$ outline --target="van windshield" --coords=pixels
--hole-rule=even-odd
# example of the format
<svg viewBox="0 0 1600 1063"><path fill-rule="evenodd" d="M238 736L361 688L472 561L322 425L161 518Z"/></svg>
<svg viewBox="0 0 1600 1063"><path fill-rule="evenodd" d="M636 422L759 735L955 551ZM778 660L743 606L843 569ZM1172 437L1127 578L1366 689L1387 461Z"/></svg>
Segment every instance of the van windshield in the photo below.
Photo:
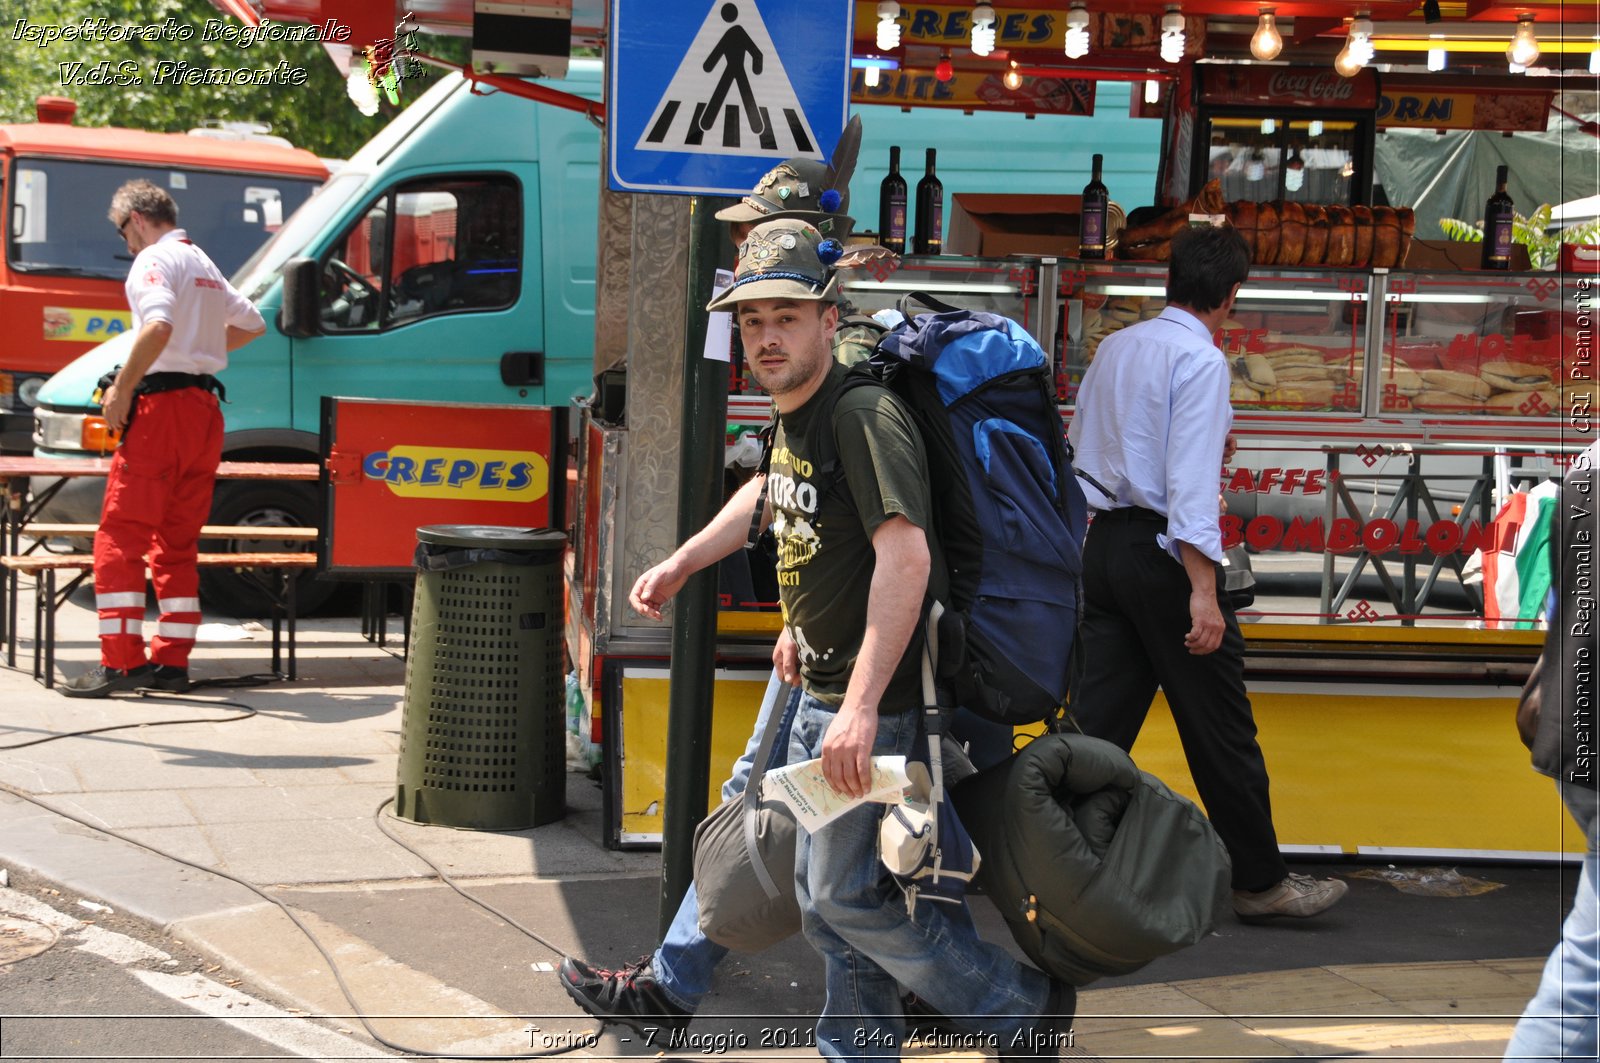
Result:
<svg viewBox="0 0 1600 1063"><path fill-rule="evenodd" d="M123 279L132 260L123 242L113 230L106 213L115 190L128 180L145 179L168 191L178 204L180 225L226 275L232 272L308 198L321 182L317 178L278 174L246 174L132 164L87 162L23 158L15 166L9 205L6 251L11 267L22 272Z"/></svg>
<svg viewBox="0 0 1600 1063"><path fill-rule="evenodd" d="M277 233L257 250L232 278L232 284L252 302L260 298L289 258L302 254L310 240L325 228L330 219L337 215L362 186L365 179L363 175L346 171L335 176L318 190L300 211L295 213Z"/></svg>

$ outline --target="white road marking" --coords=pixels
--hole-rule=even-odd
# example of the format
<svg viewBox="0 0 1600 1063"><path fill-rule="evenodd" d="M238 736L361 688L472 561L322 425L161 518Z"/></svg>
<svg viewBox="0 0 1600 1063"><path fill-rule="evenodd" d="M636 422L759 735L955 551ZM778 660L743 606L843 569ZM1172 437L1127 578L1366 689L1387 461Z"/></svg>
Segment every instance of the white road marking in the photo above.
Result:
<svg viewBox="0 0 1600 1063"><path fill-rule="evenodd" d="M135 969L131 974L149 988L188 1008L223 1022L232 1027L299 1057L311 1059L394 1059L391 1053L325 1028L309 1019L291 1014L198 974L178 975Z"/></svg>
<svg viewBox="0 0 1600 1063"><path fill-rule="evenodd" d="M218 1020L293 1055L309 1059L394 1059L391 1053L330 1030L310 1019L289 1013L195 972L182 975L134 968L127 972L147 987L186 1008ZM9 888L0 888L0 913L24 917L56 929L63 936L63 944L99 956L121 966L143 963L175 963L168 953L133 938L83 922L25 894Z"/></svg>

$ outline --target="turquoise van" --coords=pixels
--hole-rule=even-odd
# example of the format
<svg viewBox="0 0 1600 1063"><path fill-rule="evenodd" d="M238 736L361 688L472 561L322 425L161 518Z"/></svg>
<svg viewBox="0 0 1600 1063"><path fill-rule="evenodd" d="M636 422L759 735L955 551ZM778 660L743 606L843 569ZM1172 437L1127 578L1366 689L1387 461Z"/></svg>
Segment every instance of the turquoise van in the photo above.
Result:
<svg viewBox="0 0 1600 1063"><path fill-rule="evenodd" d="M350 159L231 279L258 306L269 324L266 335L233 354L223 380L227 387L225 460L317 461L322 395L564 405L590 387L601 131L582 114L495 92L476 94L454 73L430 88ZM83 456L97 433L90 397L100 375L126 360L133 338L130 333L92 349L41 386L33 440L37 456ZM233 525L316 525L322 507L315 484L220 482L217 487L211 521ZM84 479L67 484L50 515L63 520L96 521L101 484ZM207 573L206 603L222 610L240 610L255 598L246 576ZM597 101L603 88L599 61L574 60L568 79L554 87ZM310 296L310 319L284 323L285 288ZM324 583L305 583L302 606L331 591Z"/></svg>
<svg viewBox="0 0 1600 1063"><path fill-rule="evenodd" d="M227 460L316 461L323 395L562 406L591 390L602 131L583 114L492 91L476 92L454 73L430 88L351 159L234 275L233 284L257 303L268 323L267 334L229 357L225 452ZM1026 120L1018 116L864 107L866 134L852 190L852 212L864 229L875 225L878 187L892 142L917 158L923 146L937 146L947 199L960 190L1035 192L1077 191L1086 182L1089 153L1126 143L1119 168L1129 176L1155 173L1160 123L1127 119L1125 86L1104 85L1098 118ZM125 335L94 348L46 382L39 392L33 444L39 457L83 457L100 434L90 397L100 376L126 359L132 337ZM219 482L210 522L265 527L318 525L322 504L315 484ZM71 480L52 505L51 519L86 522L98 519L100 483ZM208 606L227 611L246 610L256 593L246 576L208 571L203 589ZM593 101L602 95L601 63L574 59L567 79L552 86ZM299 603L306 608L332 591L325 582L304 582ZM1002 138L1011 150L1005 170L992 169L993 145Z"/></svg>

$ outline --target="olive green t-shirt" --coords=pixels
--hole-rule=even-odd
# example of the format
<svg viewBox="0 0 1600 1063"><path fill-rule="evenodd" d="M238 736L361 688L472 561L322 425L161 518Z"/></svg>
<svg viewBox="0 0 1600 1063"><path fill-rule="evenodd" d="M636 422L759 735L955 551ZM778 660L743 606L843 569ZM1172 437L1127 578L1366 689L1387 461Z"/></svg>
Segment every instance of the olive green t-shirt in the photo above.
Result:
<svg viewBox="0 0 1600 1063"><path fill-rule="evenodd" d="M869 592L876 557L870 537L885 521L899 514L927 532L931 525L927 462L921 438L902 402L881 386L854 387L838 398L832 422L839 468L830 476L824 472L818 434L829 427L813 422L848 370L836 363L816 395L802 408L781 417L774 442L767 487L778 548L777 576L786 624L799 648L801 674L808 693L834 705L842 701L864 636ZM882 700L879 712L894 713L920 706L920 636L914 637ZM938 594L943 568L936 542L930 533L931 583Z"/></svg>

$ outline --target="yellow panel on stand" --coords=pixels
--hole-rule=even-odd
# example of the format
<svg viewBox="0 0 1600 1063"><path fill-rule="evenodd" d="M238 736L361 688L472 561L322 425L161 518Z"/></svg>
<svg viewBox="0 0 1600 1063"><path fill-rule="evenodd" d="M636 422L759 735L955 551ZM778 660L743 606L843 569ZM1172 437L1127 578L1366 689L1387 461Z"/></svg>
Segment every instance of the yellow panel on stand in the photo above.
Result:
<svg viewBox="0 0 1600 1063"><path fill-rule="evenodd" d="M624 843L660 842L663 822L662 807L665 791L669 674L665 668L624 668L622 680L621 839ZM720 788L749 739L771 670L719 670L715 672L713 696L713 725L708 809L721 803Z"/></svg>
<svg viewBox="0 0 1600 1063"><path fill-rule="evenodd" d="M1346 852L1382 850L1443 851L1437 855L1582 853L1583 838L1559 802L1554 781L1533 771L1513 725L1517 690L1507 687L1447 687L1411 694L1393 687L1277 684L1251 684L1250 693L1271 783L1273 815L1281 846L1323 846ZM1179 791L1198 800L1165 698L1158 695L1133 753L1135 762Z"/></svg>

